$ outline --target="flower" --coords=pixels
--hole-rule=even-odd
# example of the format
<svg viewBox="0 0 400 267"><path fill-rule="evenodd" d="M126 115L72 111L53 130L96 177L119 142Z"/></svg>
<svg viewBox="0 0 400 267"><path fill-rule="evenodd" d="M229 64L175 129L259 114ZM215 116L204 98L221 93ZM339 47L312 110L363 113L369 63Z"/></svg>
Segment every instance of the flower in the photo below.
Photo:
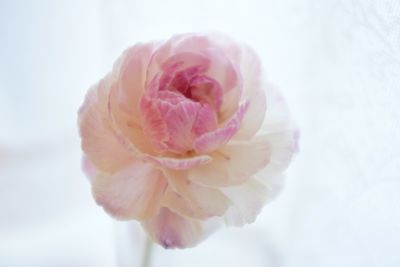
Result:
<svg viewBox="0 0 400 267"><path fill-rule="evenodd" d="M167 248L182 248L196 246L208 233L209 225L215 221L237 226L253 222L267 201L277 194L282 182L281 175L288 165L296 145L296 133L283 100L274 88L262 81L261 65L257 56L248 46L236 43L227 37L216 34L180 34L164 42L139 43L127 49L114 65L113 70L89 90L78 115L84 160L83 165L91 184L94 198L112 217L124 220L139 220L152 239Z"/></svg>

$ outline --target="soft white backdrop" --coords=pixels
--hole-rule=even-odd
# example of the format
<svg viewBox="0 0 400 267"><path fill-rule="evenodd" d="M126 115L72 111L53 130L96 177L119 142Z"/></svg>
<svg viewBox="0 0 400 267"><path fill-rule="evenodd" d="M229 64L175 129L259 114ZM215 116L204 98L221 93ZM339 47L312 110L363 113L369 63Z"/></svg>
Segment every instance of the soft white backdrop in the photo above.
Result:
<svg viewBox="0 0 400 267"><path fill-rule="evenodd" d="M129 247L132 264L139 259L140 245L135 239L121 240L127 234L139 238L138 234L126 230L127 224L114 222L92 201L89 185L80 170L80 151L76 123L76 112L88 87L109 71L114 61L124 48L136 42L164 38L178 32L213 30L223 31L253 46L262 58L267 77L282 88L301 131L300 151L289 168L286 188L278 199L266 207L255 223L242 229L222 230L194 249L182 251L165 251L158 248L154 253L153 266L272 266L277 267L400 266L400 3L396 0L270 0L222 1L132 0L100 1L0 0L0 267L21 267L30 266L103 267L124 266L121 256Z"/></svg>

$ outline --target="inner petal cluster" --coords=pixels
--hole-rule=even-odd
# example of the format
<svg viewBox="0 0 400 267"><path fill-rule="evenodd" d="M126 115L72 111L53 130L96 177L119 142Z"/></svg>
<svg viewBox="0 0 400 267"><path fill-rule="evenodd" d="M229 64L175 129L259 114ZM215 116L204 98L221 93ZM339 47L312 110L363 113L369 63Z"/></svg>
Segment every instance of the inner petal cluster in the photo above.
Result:
<svg viewBox="0 0 400 267"><path fill-rule="evenodd" d="M213 131L218 128L218 113L222 104L223 92L219 83L211 77L205 75L209 65L207 58L194 54L181 54L173 57L168 60L163 64L161 73L153 78L140 102L140 107L143 118L144 129L146 134L151 139L154 146L161 152L170 152L178 154L186 154L193 151L193 143L196 138L208 132Z"/></svg>

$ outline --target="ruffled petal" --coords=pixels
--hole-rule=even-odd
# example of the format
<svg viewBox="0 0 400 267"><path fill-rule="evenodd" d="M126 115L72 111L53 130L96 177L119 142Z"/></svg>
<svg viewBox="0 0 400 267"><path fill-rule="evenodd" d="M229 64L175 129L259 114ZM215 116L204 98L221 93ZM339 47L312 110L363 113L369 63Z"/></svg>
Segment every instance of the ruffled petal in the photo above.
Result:
<svg viewBox="0 0 400 267"><path fill-rule="evenodd" d="M236 133L240 129L242 120L244 116L249 105L249 102L246 102L238 108L236 112L228 122L223 127L218 129L214 131L208 132L202 135L195 140L193 147L198 153L206 153L214 150L226 144Z"/></svg>
<svg viewBox="0 0 400 267"><path fill-rule="evenodd" d="M118 88L115 84L111 89L109 96L109 101L108 105L109 113L111 121L114 131L118 138L119 142L129 149L132 153L140 157L142 153L154 154L154 147L147 136L145 135L143 127L138 118L133 116L122 109L118 101Z"/></svg>
<svg viewBox="0 0 400 267"><path fill-rule="evenodd" d="M268 188L259 182L254 179L251 179L240 185L229 187L225 187L221 189L225 194L233 203L224 216L225 223L228 225L241 226L245 224L254 222L257 216L260 212L265 204L268 197Z"/></svg>
<svg viewBox="0 0 400 267"><path fill-rule="evenodd" d="M219 43L205 35L199 34L182 34L174 36L161 45L153 55L149 65L146 84L149 85L160 70L165 69L164 62L170 62L170 58L177 58L189 62L193 60L186 55L195 54L200 55L208 59L208 63L200 63L206 67L205 75L217 81L224 93L219 116L223 121L231 116L237 108L240 100L242 85L241 75L239 73L239 65L234 64L224 52L224 44ZM231 45L235 44L232 41ZM194 61L198 63L200 61Z"/></svg>
<svg viewBox="0 0 400 267"><path fill-rule="evenodd" d="M140 102L140 107L143 118L143 130L147 137L152 143L156 148L162 151L167 149L166 143L169 137L168 134L167 127L162 117L162 115L157 105L157 102L152 100L152 99L147 97L143 97Z"/></svg>
<svg viewBox="0 0 400 267"><path fill-rule="evenodd" d="M212 78L205 76L197 76L190 81L190 98L201 103L205 103L212 107L215 111L219 110L222 103L223 91L220 85L217 81Z"/></svg>
<svg viewBox="0 0 400 267"><path fill-rule="evenodd" d="M117 64L114 70L118 77L118 91L117 98L121 108L131 115L131 119L136 121L140 119L138 107L140 99L144 92L145 87L146 73L149 62L154 51L157 46L155 43L147 43L143 44L137 44L127 49L121 56L120 64Z"/></svg>
<svg viewBox="0 0 400 267"><path fill-rule="evenodd" d="M292 122L290 117L289 110L282 95L273 86L269 86L267 91L268 95L267 101L268 109L265 121L260 131L261 134L266 136L266 139L270 146L271 154L270 162L262 172L261 176L267 179L273 179L274 176L279 175L287 168L294 154L298 149L298 144L299 132L296 126Z"/></svg>
<svg viewBox="0 0 400 267"><path fill-rule="evenodd" d="M242 99L248 99L258 91L263 90L262 77L263 79L261 63L259 57L253 49L246 45L240 45L240 53L238 66L240 67L240 72L242 75L243 88L243 92Z"/></svg>
<svg viewBox="0 0 400 267"><path fill-rule="evenodd" d="M169 151L177 153L183 153L192 149L193 143L193 137L192 129L194 126L198 113L201 108L200 104L190 100L186 99L170 107L166 111L162 116L164 121L167 128L168 136L168 140L166 143ZM158 104L162 106L162 102Z"/></svg>
<svg viewBox="0 0 400 267"><path fill-rule="evenodd" d="M183 217L163 206L155 217L149 220L142 222L143 227L144 227L153 240L165 248L185 248L192 247L199 243L204 238L202 225L199 221Z"/></svg>
<svg viewBox="0 0 400 267"><path fill-rule="evenodd" d="M218 189L202 186L192 182L186 178L186 172L178 171L169 171L165 174L168 178L169 186L164 196L163 205L183 216L204 220L216 216L222 216L231 204L228 198Z"/></svg>
<svg viewBox="0 0 400 267"><path fill-rule="evenodd" d="M217 151L212 154L213 159L210 163L191 169L188 174L188 178L194 182L207 186L216 187L220 187L236 185L240 184L249 179L251 176L259 171L267 165L270 159L271 154L270 145L266 136L258 136L248 141L232 142L222 147Z"/></svg>
<svg viewBox="0 0 400 267"><path fill-rule="evenodd" d="M108 76L100 81L98 85L90 89L87 94L85 101L78 114L78 122L80 130L82 148L89 160L99 169L106 172L112 172L126 165L135 158L129 150L129 149L119 142L112 125L108 110L108 100L110 88L110 77Z"/></svg>
<svg viewBox="0 0 400 267"><path fill-rule="evenodd" d="M137 161L129 166L111 175L103 174L98 174L92 181L92 191L97 204L101 205L112 216L119 219L134 219L141 220L149 218L155 215L158 211L167 183L165 178L161 171L157 170L150 164Z"/></svg>
<svg viewBox="0 0 400 267"><path fill-rule="evenodd" d="M141 108L144 119L144 129L147 135L160 150L168 150L169 152L184 153L192 149L192 145L194 137L192 130L195 126L199 111L202 109L202 105L184 97L179 93L164 91L157 93L157 98L144 97L141 101Z"/></svg>
<svg viewBox="0 0 400 267"><path fill-rule="evenodd" d="M146 155L146 158L150 161L162 167L171 169L180 170L188 169L203 165L211 161L212 157L205 155L191 157L185 158L175 158L171 157L161 156Z"/></svg>
<svg viewBox="0 0 400 267"><path fill-rule="evenodd" d="M225 93L231 90L238 90L239 92L242 90L241 77L238 73L239 69L236 68L229 59L220 48L215 46L216 47L209 47L203 52L208 58L212 59L209 67L205 74L210 77L214 79L219 83Z"/></svg>
<svg viewBox="0 0 400 267"><path fill-rule="evenodd" d="M266 99L265 94L263 90L259 90L253 92L253 93L248 100L249 104L249 108L243 118L240 128L233 138L234 139L245 139L243 140L249 139L255 135L262 125L263 122L266 115Z"/></svg>
<svg viewBox="0 0 400 267"><path fill-rule="evenodd" d="M205 104L201 105L200 109L198 111L197 117L192 129L192 132L196 135L194 136L199 136L207 132L210 132L215 130L218 126L218 122L217 118L216 113L209 105Z"/></svg>

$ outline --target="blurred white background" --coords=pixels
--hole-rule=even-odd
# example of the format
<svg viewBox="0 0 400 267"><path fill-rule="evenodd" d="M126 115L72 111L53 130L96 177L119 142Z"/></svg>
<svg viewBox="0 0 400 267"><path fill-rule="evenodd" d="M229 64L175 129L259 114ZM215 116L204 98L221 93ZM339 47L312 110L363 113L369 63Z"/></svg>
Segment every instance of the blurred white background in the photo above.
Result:
<svg viewBox="0 0 400 267"><path fill-rule="evenodd" d="M130 255L132 262L138 259L140 250L134 238L139 236L124 230L127 224L113 222L92 200L89 185L80 170L80 149L76 123L76 114L87 88L111 69L113 62L126 47L137 42L165 38L177 32L216 30L224 32L253 46L262 58L268 78L282 88L301 131L300 152L289 169L286 188L278 199L266 207L255 223L242 229L227 229L219 231L196 248L182 251L167 251L157 248L154 253L153 266L261 266L272 267L400 266L400 3L396 0L264 0L228 1L206 0L197 1L153 0L80 1L76 0L45 1L0 0L0 267L50 266L85 267L128 266L121 261L120 252L132 248ZM131 233L133 247L125 246L121 238Z"/></svg>

